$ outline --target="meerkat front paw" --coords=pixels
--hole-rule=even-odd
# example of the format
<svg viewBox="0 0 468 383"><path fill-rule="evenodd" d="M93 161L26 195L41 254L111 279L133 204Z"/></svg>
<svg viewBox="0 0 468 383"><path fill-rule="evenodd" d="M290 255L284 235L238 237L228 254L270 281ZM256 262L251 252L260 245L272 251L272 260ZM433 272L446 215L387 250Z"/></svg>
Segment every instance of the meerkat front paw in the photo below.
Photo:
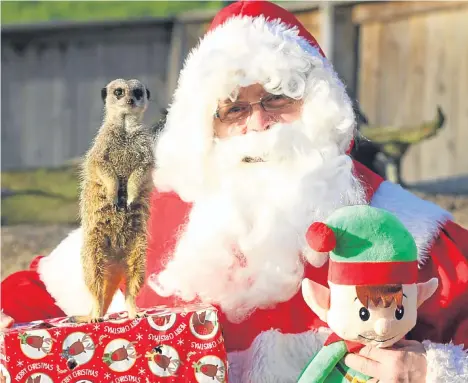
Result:
<svg viewBox="0 0 468 383"><path fill-rule="evenodd" d="M112 206L116 209L118 205L119 201L119 198L118 193L113 190L112 191L108 191L107 194L106 199L108 204Z"/></svg>
<svg viewBox="0 0 468 383"><path fill-rule="evenodd" d="M132 204L135 202L137 196L135 195L129 194L127 198L127 208L130 209Z"/></svg>
<svg viewBox="0 0 468 383"><path fill-rule="evenodd" d="M131 309L129 310L128 311L128 318L132 320L134 319L138 319L147 318L149 315L144 312L138 312L135 310Z"/></svg>
<svg viewBox="0 0 468 383"><path fill-rule="evenodd" d="M91 315L76 315L78 316L74 316L70 317L70 321L73 323L86 324L102 322L103 320L102 318L98 317L94 317Z"/></svg>
<svg viewBox="0 0 468 383"><path fill-rule="evenodd" d="M119 207L119 200L118 196L116 196L112 198L111 202L113 206L117 211Z"/></svg>
<svg viewBox="0 0 468 383"><path fill-rule="evenodd" d="M128 319L132 320L136 318L137 318L137 311L136 307L130 307L127 309L128 315Z"/></svg>
<svg viewBox="0 0 468 383"><path fill-rule="evenodd" d="M137 306L136 307L135 299L132 297L128 297L126 301L126 304L128 316L129 319L142 318L146 316L146 315L145 311L140 312Z"/></svg>

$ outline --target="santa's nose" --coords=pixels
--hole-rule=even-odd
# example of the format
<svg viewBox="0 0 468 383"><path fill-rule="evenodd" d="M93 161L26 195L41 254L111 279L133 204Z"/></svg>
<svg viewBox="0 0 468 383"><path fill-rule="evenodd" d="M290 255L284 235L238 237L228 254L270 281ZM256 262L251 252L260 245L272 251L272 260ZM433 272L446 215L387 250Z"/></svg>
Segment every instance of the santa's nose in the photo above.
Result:
<svg viewBox="0 0 468 383"><path fill-rule="evenodd" d="M271 119L266 111L259 105L254 105L252 112L250 116L247 121L247 131L263 131L269 128L271 123Z"/></svg>
<svg viewBox="0 0 468 383"><path fill-rule="evenodd" d="M383 318L379 318L375 323L374 326L374 330L377 335L382 336L386 335L390 330L392 324L392 320L387 319Z"/></svg>

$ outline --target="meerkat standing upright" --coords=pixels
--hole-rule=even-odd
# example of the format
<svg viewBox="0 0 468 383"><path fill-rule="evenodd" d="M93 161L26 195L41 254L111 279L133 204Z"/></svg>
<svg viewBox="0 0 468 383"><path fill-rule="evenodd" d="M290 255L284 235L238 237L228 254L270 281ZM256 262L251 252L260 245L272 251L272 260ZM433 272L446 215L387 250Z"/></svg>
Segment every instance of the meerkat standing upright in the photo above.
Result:
<svg viewBox="0 0 468 383"><path fill-rule="evenodd" d="M90 149L87 153L83 164L80 203L80 212L84 237L84 241L81 254L86 284L93 298L93 304L90 316L77 317L78 321L96 321L106 313L114 295L122 280L126 282L125 289L126 305L129 318L135 318L137 313L136 297L144 281L145 274L147 239L147 222L149 215L149 201L152 188L152 175L154 160L152 147L153 135L142 121L151 94L140 81L118 79L109 83L101 92L105 114L103 122Z"/></svg>

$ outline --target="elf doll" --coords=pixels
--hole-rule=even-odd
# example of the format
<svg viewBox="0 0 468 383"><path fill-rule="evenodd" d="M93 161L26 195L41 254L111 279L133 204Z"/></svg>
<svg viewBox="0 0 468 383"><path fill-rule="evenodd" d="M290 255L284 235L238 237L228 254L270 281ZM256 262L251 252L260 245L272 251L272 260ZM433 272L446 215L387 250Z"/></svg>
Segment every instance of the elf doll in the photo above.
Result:
<svg viewBox="0 0 468 383"><path fill-rule="evenodd" d="M307 233L307 240L312 249L322 255L329 253L328 288L306 278L302 283L302 293L305 301L321 320L327 323L333 333L327 340L324 346L312 359L299 376L299 383L338 382L348 382L359 383L367 381L371 378L350 369L344 364L343 359L347 353L356 353L366 345L382 348L389 347L404 337L416 325L417 308L437 290L438 280L434 278L424 283L417 283L418 272L417 249L414 239L405 227L395 216L384 210L364 205L358 205L339 209L329 217L325 223L319 222L312 224Z"/></svg>

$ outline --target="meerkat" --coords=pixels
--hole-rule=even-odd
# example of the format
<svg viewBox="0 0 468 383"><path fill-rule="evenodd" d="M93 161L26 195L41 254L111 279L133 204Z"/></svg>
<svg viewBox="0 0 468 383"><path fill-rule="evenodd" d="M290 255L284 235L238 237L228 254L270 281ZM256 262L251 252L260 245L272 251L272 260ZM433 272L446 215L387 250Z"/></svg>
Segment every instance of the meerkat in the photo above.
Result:
<svg viewBox="0 0 468 383"><path fill-rule="evenodd" d="M104 105L104 119L91 147L85 156L81 173L80 216L84 236L81 256L83 267L85 282L93 298L92 310L89 316L74 317L79 322L96 322L106 314L113 297L121 282L125 280L125 302L129 318L134 319L137 315L136 298L145 278L147 239L147 222L149 215L150 194L152 189L152 172L154 167L153 136L151 129L145 126L142 121L150 98L150 91L138 80L115 79L100 91Z"/></svg>

